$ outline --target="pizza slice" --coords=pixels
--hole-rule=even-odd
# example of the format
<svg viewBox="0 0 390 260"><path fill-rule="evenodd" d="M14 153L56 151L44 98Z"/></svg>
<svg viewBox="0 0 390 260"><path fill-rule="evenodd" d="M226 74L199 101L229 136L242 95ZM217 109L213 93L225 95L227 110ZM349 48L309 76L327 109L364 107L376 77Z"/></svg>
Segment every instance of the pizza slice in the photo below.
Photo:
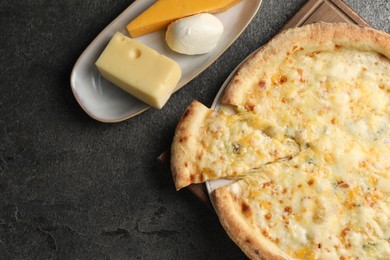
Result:
<svg viewBox="0 0 390 260"><path fill-rule="evenodd" d="M197 183L222 178L235 178L243 174L247 171L268 163L292 157L300 151L301 147L292 137L281 134L275 135L277 127L264 120L251 112L234 114L229 114L223 111L214 111L208 108L195 100L186 110L177 127L173 142L171 153L171 167L177 190L193 183Z"/></svg>

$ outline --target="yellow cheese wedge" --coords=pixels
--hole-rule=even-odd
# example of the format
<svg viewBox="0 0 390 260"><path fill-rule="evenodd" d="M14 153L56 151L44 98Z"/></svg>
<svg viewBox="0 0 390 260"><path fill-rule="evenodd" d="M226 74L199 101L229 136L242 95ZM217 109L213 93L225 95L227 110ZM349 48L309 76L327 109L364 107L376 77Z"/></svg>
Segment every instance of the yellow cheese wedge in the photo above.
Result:
<svg viewBox="0 0 390 260"><path fill-rule="evenodd" d="M166 103L176 86L181 76L181 70L179 65L174 61L139 42L123 35L118 31L112 38L109 43L95 63L102 76L111 82L139 99L152 106L160 109Z"/></svg>
<svg viewBox="0 0 390 260"><path fill-rule="evenodd" d="M127 25L127 29L132 37L136 37L166 28L170 23L178 19L188 16L200 13L214 13L223 12L242 0L159 0L151 6Z"/></svg>

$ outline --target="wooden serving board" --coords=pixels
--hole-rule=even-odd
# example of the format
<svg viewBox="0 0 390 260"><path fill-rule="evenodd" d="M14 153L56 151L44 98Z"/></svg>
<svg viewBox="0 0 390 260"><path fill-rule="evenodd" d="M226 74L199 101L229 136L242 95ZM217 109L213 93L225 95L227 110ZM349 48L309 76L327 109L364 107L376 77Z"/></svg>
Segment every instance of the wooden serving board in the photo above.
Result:
<svg viewBox="0 0 390 260"><path fill-rule="evenodd" d="M370 27L371 26L341 0L308 0L298 11L281 29L281 31L289 28L296 27L316 22L334 22L332 23L340 22L358 24L358 25ZM205 184L194 184L186 187L207 206L212 210L212 206L207 189ZM158 159L164 163L169 164L169 152L164 152Z"/></svg>

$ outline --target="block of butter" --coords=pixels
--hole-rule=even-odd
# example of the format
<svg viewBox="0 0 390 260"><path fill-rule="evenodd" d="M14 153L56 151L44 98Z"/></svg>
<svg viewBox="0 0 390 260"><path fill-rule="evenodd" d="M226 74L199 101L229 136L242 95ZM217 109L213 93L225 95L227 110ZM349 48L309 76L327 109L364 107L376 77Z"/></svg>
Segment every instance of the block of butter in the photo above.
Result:
<svg viewBox="0 0 390 260"><path fill-rule="evenodd" d="M170 23L178 19L200 13L217 13L225 11L242 0L159 0L152 5L127 25L127 30L132 37L136 37L166 28Z"/></svg>
<svg viewBox="0 0 390 260"><path fill-rule="evenodd" d="M137 98L150 105L157 108L162 108L174 90L181 77L181 70L178 64L169 58L160 54L154 50L137 41L125 36L117 31L96 62L97 67L102 76L111 82Z"/></svg>

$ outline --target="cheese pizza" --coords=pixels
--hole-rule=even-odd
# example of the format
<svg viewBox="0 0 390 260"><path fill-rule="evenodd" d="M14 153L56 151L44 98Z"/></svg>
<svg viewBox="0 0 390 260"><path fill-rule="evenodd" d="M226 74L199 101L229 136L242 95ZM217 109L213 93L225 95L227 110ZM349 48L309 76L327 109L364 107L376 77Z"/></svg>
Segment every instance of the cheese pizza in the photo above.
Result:
<svg viewBox="0 0 390 260"><path fill-rule="evenodd" d="M222 110L214 111L195 101L187 109L177 127L173 143L171 164L176 189L195 183L224 178L232 179L232 183L213 192L212 196L217 213L227 233L250 258L259 259L390 259L390 39L390 35L377 30L344 24L317 23L285 31L275 37L243 63L228 85L222 97L222 102L233 107L236 112L232 113Z"/></svg>

